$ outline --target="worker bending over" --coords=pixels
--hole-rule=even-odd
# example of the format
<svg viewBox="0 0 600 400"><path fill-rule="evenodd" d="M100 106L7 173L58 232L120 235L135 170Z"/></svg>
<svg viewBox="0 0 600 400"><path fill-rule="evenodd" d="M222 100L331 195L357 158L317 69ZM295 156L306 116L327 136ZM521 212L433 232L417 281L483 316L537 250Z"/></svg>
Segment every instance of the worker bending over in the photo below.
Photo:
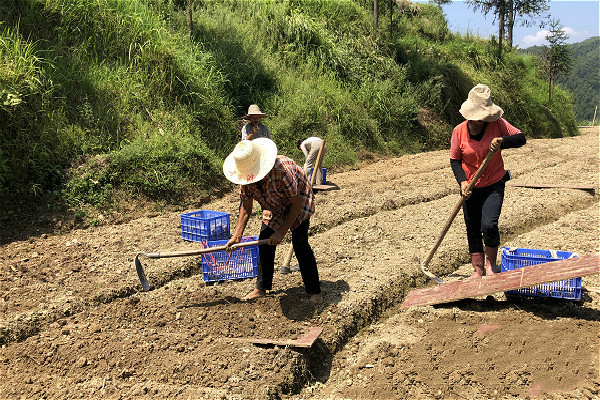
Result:
<svg viewBox="0 0 600 400"><path fill-rule="evenodd" d="M298 260L305 289L312 302L317 303L322 300L319 277L315 256L308 240L308 234L310 219L315 210L313 193L306 175L290 158L277 154L276 144L271 140L266 138L259 138L251 141L247 140L239 142L224 162L223 171L228 180L240 185L240 196L242 201L236 227L226 247L241 242L242 236L252 211L253 201L257 201L263 209L263 217L259 240L268 239L268 243L259 246L258 272L255 289L245 296L243 300L249 300L265 296L272 287L276 246L282 241L287 232L291 229L293 249Z"/></svg>
<svg viewBox="0 0 600 400"><path fill-rule="evenodd" d="M322 139L317 137L308 137L310 138L299 140L297 142L297 148L301 150L305 157L304 171L307 176L309 176L311 172L311 168L315 167L315 165L322 142ZM322 168L314 172L317 173L315 181L316 185L322 184ZM323 149L323 156L325 153L325 149Z"/></svg>

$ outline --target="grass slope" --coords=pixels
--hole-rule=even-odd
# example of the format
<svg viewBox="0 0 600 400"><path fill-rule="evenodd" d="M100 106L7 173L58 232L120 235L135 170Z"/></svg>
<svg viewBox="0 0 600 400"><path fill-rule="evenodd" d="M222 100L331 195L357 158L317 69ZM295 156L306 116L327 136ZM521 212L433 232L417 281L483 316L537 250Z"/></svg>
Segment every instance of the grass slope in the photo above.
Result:
<svg viewBox="0 0 600 400"><path fill-rule="evenodd" d="M481 39L450 34L441 10L433 5L402 4L392 10L383 8L378 31L374 31L369 2L361 0L230 0L194 2L191 31L182 1L146 0L14 0L0 5L0 13L4 16L0 29L0 198L6 212L0 218L13 219L20 211L16 199L44 204L46 208L71 210L84 222L99 223L92 214L98 210L120 211L122 203L191 204L207 195L230 187L222 177L221 162L239 139L239 119L253 102L271 116L266 120L280 151L300 160L301 154L293 147L296 139L314 134L327 139L329 149L324 162L327 167L353 165L367 154L395 155L447 147L451 128L462 119L457 111L472 86L482 81L492 87L495 102L502 106L508 119L531 137L556 137L576 134L571 97L558 89L552 110L546 106L546 85L530 59L510 51L498 62L493 44Z"/></svg>

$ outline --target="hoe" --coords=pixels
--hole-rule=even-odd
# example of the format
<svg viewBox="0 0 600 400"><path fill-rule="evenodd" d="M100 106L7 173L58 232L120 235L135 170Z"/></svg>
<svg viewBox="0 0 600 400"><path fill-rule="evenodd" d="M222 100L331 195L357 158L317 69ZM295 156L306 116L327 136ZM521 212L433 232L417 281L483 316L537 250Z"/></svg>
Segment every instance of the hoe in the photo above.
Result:
<svg viewBox="0 0 600 400"><path fill-rule="evenodd" d="M141 252L135 255L134 263L139 279L144 291L147 291L151 288L144 272L143 267L139 259L140 255L153 259L175 257L194 256L217 251L230 250L234 250L238 248L250 246L266 244L269 239L264 239L262 240L254 241L235 244L228 247L226 245L194 250L188 250L168 252L159 252L145 253Z"/></svg>
<svg viewBox="0 0 600 400"><path fill-rule="evenodd" d="M438 277L429 271L427 267L433 256L437 250L450 227L454 219L458 213L462 205L466 199L463 195L454 208L451 215L450 215L445 224L435 243L424 262L420 266L422 272L427 276L439 284L444 284L443 280ZM466 191L471 191L478 180L483 173L495 152L490 151L484 159L481 165L476 172L468 186Z"/></svg>

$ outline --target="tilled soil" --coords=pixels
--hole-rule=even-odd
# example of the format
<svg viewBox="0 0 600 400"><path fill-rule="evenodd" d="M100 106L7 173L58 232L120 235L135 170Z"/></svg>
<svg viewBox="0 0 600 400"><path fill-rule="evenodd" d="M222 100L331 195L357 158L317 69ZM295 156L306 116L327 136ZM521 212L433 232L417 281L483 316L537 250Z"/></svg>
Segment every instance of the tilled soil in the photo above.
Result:
<svg viewBox="0 0 600 400"><path fill-rule="evenodd" d="M316 214L311 220L311 241L319 266L325 301L317 307L308 302L299 273L275 275L273 291L265 298L249 303L238 300L254 287L253 278L208 284L203 281L200 257L141 259L151 284L150 292L142 292L132 261L137 252L168 251L199 248L198 244L182 241L178 213L163 213L117 225L108 225L60 234L45 234L3 244L0 256L0 398L272 398L371 399L406 398L600 398L599 369L600 295L590 289L600 287L600 275L583 277L584 292L580 302L540 298L508 298L501 292L488 299L471 299L439 306L418 307L401 311L398 306L409 290L433 284L418 269L458 199L457 186L450 169L447 150L383 160L353 171L327 174L340 189L316 194ZM585 255L600 253L600 221L598 196L582 190L507 187L500 224L503 246L563 250ZM503 151L506 166L516 182L526 183L599 185L598 128L583 128L581 137L529 140L525 148ZM458 215L429 266L432 271L446 280L464 279L470 274L462 214ZM237 338L297 339L316 325L324 331L311 349L252 345ZM200 207L231 213L233 229L238 199L234 192ZM246 233L257 235L261 219L253 215ZM278 249L278 260L281 265L288 243Z"/></svg>

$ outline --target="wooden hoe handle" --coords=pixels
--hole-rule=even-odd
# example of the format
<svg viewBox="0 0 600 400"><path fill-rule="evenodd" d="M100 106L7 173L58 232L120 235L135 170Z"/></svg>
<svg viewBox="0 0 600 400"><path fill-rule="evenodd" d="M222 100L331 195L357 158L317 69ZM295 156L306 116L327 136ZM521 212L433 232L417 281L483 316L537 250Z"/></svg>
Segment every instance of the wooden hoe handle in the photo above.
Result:
<svg viewBox="0 0 600 400"><path fill-rule="evenodd" d="M143 255L149 258L155 259L160 258L178 257L187 256L193 256L211 252L231 249L235 249L243 247L266 244L268 241L268 239L261 240L235 244L228 247L224 245L194 250L190 250L167 252L138 253L138 255Z"/></svg>

